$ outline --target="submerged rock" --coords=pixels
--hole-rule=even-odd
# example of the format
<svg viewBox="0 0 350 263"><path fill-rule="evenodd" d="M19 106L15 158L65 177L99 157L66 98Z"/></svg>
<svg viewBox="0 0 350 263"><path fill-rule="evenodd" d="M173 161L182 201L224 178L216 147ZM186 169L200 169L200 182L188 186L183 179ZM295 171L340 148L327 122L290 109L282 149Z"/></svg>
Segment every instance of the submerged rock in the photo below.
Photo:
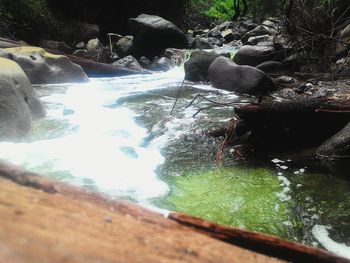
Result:
<svg viewBox="0 0 350 263"><path fill-rule="evenodd" d="M350 158L350 121L344 128L332 137L325 142L319 147L318 148L316 152L319 156L327 158Z"/></svg>
<svg viewBox="0 0 350 263"><path fill-rule="evenodd" d="M45 110L39 99L35 93L27 76L18 64L10 59L0 58L0 136L0 140L11 140L20 138L28 133L31 127L32 118L37 118L45 116Z"/></svg>
<svg viewBox="0 0 350 263"><path fill-rule="evenodd" d="M123 67L138 71L141 73L143 70L142 66L139 63L135 58L130 55L125 57L121 59L120 59L113 63L113 66L116 66Z"/></svg>
<svg viewBox="0 0 350 263"><path fill-rule="evenodd" d="M174 67L174 65L170 58L164 57L162 57L157 59L153 62L151 64L148 68L149 70L156 71L167 71Z"/></svg>
<svg viewBox="0 0 350 263"><path fill-rule="evenodd" d="M21 47L4 49L0 51L0 57L8 58L18 63L22 69L27 75L32 84L51 84L56 83L79 82L85 82L89 79L80 66L72 62L66 56L50 54L41 48L28 46L23 46Z"/></svg>
<svg viewBox="0 0 350 263"><path fill-rule="evenodd" d="M143 55L149 58L153 58L155 56L159 56L162 51L167 48L173 47L174 48L188 48L188 43L186 35L177 27L172 23L168 21L161 17L153 15L142 14L137 17L130 19L129 22L130 29L134 38L134 46L137 57Z"/></svg>
<svg viewBox="0 0 350 263"><path fill-rule="evenodd" d="M215 88L231 91L240 94L258 95L262 95L272 91L275 87L270 78L262 71L253 67L249 66L242 66L238 65L228 58L224 57L218 57L210 66L208 71L210 80L212 84Z"/></svg>

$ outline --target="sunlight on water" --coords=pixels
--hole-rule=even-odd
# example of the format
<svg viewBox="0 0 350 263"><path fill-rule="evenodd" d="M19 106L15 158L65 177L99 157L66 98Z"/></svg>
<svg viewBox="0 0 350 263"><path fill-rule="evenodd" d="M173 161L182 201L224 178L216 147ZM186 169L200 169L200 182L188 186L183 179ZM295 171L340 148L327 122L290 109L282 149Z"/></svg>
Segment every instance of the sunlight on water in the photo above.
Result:
<svg viewBox="0 0 350 263"><path fill-rule="evenodd" d="M29 143L18 143L4 142L0 143L0 157L19 165L23 165L31 171L39 172L55 171L70 174L64 179L79 185L89 182L99 190L105 192L113 196L124 197L147 205L149 198L155 197L165 194L168 190L168 186L156 177L155 169L164 162L164 158L160 153L160 145L149 145L143 148L142 143L147 134L147 130L136 124L135 119L138 115L133 111L125 107L111 108L116 100L126 95L169 86L169 81L176 85L183 80L183 72L177 68L166 73L141 76L133 76L113 79L93 80L86 84L74 85L69 85L65 93L56 93L42 98L48 108L48 114L47 119L69 123L69 133L62 137L37 140Z"/></svg>

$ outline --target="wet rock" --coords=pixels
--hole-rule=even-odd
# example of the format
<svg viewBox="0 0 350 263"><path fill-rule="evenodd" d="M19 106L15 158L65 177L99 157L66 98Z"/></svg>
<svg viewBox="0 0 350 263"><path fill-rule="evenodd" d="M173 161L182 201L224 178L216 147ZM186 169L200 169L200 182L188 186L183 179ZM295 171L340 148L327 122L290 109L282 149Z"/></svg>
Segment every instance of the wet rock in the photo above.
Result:
<svg viewBox="0 0 350 263"><path fill-rule="evenodd" d="M203 38L196 37L193 41L191 45L191 49L212 49L215 47L210 43L209 42L209 41Z"/></svg>
<svg viewBox="0 0 350 263"><path fill-rule="evenodd" d="M279 60L281 59L282 52L277 50L272 46L255 46L245 45L240 48L234 57L234 62L240 65L246 65L255 66L260 64L266 61Z"/></svg>
<svg viewBox="0 0 350 263"><path fill-rule="evenodd" d="M285 66L281 62L273 61L266 61L256 66L256 68L266 73L278 72L281 71L285 70Z"/></svg>
<svg viewBox="0 0 350 263"><path fill-rule="evenodd" d="M189 60L185 62L184 66L185 70L185 78L186 80L195 81L208 81L208 69L210 65L216 58L220 56L220 55L213 52L209 52L197 50L192 53L190 58Z"/></svg>
<svg viewBox="0 0 350 263"><path fill-rule="evenodd" d="M44 49L36 47L25 46L21 47L4 49L0 50L0 57L8 58L18 63L22 69L27 75L32 84L47 84L73 82L84 82L88 81L88 78L80 66L70 61L66 56L58 55L54 55L45 51Z"/></svg>
<svg viewBox="0 0 350 263"><path fill-rule="evenodd" d="M143 56L139 59L139 61L140 65L144 68L148 68L151 64L152 62L147 58Z"/></svg>
<svg viewBox="0 0 350 263"><path fill-rule="evenodd" d="M223 45L223 41L213 37L209 37L208 40L209 43L215 47L216 46L222 47L221 46Z"/></svg>
<svg viewBox="0 0 350 263"><path fill-rule="evenodd" d="M263 21L262 25L263 25L276 30L277 29L277 25L272 21L270 20L266 20L264 21Z"/></svg>
<svg viewBox="0 0 350 263"><path fill-rule="evenodd" d="M35 93L27 76L18 64L10 59L0 58L0 136L0 140L10 140L17 139L28 133L31 127L31 122L33 118L37 118L44 117L45 113L45 110L39 99Z"/></svg>
<svg viewBox="0 0 350 263"><path fill-rule="evenodd" d="M221 32L223 38L224 38L226 42L230 42L234 40L236 40L238 39L235 39L235 35L233 30L231 29L227 29L223 31L222 30L222 34Z"/></svg>
<svg viewBox="0 0 350 263"><path fill-rule="evenodd" d="M325 142L320 146L318 148L316 152L318 156L319 156L327 158L349 158L350 156L350 121L344 128L332 137Z"/></svg>
<svg viewBox="0 0 350 263"><path fill-rule="evenodd" d="M208 37L214 37L220 39L222 38L221 32L219 30L215 29L208 32Z"/></svg>
<svg viewBox="0 0 350 263"><path fill-rule="evenodd" d="M223 31L229 29L233 29L235 24L231 21L226 21L216 27L218 30Z"/></svg>
<svg viewBox="0 0 350 263"><path fill-rule="evenodd" d="M255 45L259 43L259 42L268 41L266 40L271 40L271 37L268 35L259 35L261 36L257 36L251 37L249 38L246 44L249 45Z"/></svg>
<svg viewBox="0 0 350 263"><path fill-rule="evenodd" d="M242 40L243 43L246 43L250 37L252 37L262 35L268 35L272 36L276 34L277 32L276 30L263 25L261 25L255 28L255 29L248 32L243 36L241 40Z"/></svg>
<svg viewBox="0 0 350 263"><path fill-rule="evenodd" d="M163 56L171 60L173 65L180 66L183 62L185 58L185 54L184 50L181 49L169 48L164 51Z"/></svg>
<svg viewBox="0 0 350 263"><path fill-rule="evenodd" d="M60 51L64 52L68 54L72 54L73 53L73 49L64 42L60 41L48 40L43 40L40 45L43 48L51 49Z"/></svg>
<svg viewBox="0 0 350 263"><path fill-rule="evenodd" d="M125 57L121 59L120 59L113 63L114 66L124 67L135 70L141 72L143 71L143 69L141 65L139 63L133 56L130 55Z"/></svg>
<svg viewBox="0 0 350 263"><path fill-rule="evenodd" d="M210 81L215 88L231 91L240 94L244 94L255 95L259 96L267 93L275 88L270 78L265 75L265 73L253 67L249 66L241 66L233 62L231 59L223 57L217 57L214 61L210 66L208 72L209 77Z"/></svg>
<svg viewBox="0 0 350 263"><path fill-rule="evenodd" d="M139 57L143 55L150 58L157 56L165 49L170 47L177 48L188 48L188 43L186 35L178 28L172 23L158 16L152 15L142 14L137 17L130 19L129 22L130 29L134 38L134 46L137 57Z"/></svg>
<svg viewBox="0 0 350 263"><path fill-rule="evenodd" d="M132 54L132 50L134 37L132 36L125 36L117 41L116 46L116 50L117 54L123 57L124 56L126 56Z"/></svg>
<svg viewBox="0 0 350 263"><path fill-rule="evenodd" d="M174 67L174 65L171 60L165 57L160 57L162 58L157 59L153 62L152 63L148 68L149 70L156 71L167 71Z"/></svg>
<svg viewBox="0 0 350 263"><path fill-rule="evenodd" d="M82 40L81 42L77 43L75 46L76 49L85 49L85 44Z"/></svg>

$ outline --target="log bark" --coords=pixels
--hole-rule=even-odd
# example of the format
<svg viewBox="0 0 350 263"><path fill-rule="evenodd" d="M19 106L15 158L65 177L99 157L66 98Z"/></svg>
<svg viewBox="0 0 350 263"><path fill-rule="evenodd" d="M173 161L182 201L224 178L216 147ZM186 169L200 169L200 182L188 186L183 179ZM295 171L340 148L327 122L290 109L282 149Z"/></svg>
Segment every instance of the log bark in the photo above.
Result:
<svg viewBox="0 0 350 263"><path fill-rule="evenodd" d="M326 252L285 241L275 237L217 225L198 219L174 213L167 218L162 215L145 209L133 204L118 200L112 200L95 193L91 193L79 188L54 181L26 171L5 162L0 162L0 259L4 262L282 262L277 257L293 259L294 252L302 256L294 259L307 258L309 262L350 262ZM261 253L256 252L257 247L264 247L266 243L271 256L263 255L266 251L260 249Z"/></svg>

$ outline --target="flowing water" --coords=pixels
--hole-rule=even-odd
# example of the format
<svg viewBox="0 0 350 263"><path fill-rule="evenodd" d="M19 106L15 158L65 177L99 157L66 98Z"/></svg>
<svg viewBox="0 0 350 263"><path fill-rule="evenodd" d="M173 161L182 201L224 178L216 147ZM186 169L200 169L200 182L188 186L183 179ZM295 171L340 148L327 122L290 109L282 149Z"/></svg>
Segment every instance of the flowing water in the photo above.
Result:
<svg viewBox="0 0 350 263"><path fill-rule="evenodd" d="M230 102L242 99L231 93L214 89L210 86L186 83L172 116L169 115L183 78L183 70L178 68L164 73L101 79L91 79L90 83L82 84L50 85L37 87L37 91L48 110L47 117L34 123L31 133L21 142L0 142L0 158L4 159L36 172L95 191L102 192L113 198L123 198L159 211L178 211L220 223L268 233L326 249L350 258L350 196L349 165L345 165L339 172L321 165L317 159L290 154L246 159L236 158L235 150L227 147L224 152L224 157L220 166L215 164L215 157L223 139L205 136L205 131L224 125L234 115L231 107L216 107L198 112L198 110L213 105L199 97L189 108L184 108L199 93L209 99Z"/></svg>

